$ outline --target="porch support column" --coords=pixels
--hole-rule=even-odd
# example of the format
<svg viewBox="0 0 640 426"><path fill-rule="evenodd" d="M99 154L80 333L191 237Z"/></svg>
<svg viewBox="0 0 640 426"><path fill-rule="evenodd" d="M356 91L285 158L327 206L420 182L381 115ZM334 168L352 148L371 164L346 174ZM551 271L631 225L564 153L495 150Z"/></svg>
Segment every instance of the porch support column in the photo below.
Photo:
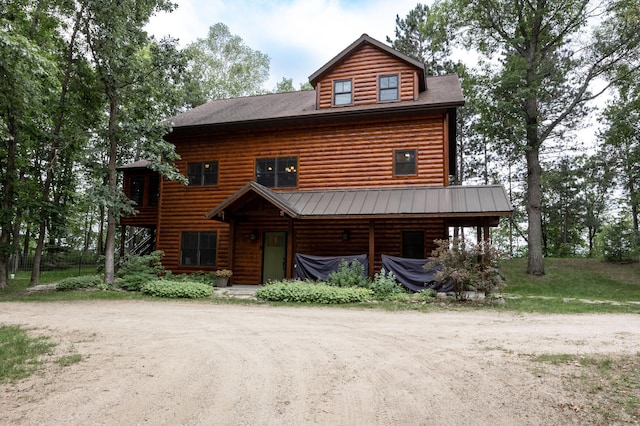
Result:
<svg viewBox="0 0 640 426"><path fill-rule="evenodd" d="M287 256L285 272L285 276L290 279L293 278L294 249L294 223L292 218L289 218L288 221L287 244Z"/></svg>
<svg viewBox="0 0 640 426"><path fill-rule="evenodd" d="M229 221L229 241L228 264L228 268L233 271L234 269L234 260L235 242L236 226L235 219L231 218ZM232 285L233 276L230 279Z"/></svg>
<svg viewBox="0 0 640 426"><path fill-rule="evenodd" d="M490 229L489 224L485 222L484 226L483 224L484 230L484 240L487 244L490 240Z"/></svg>
<svg viewBox="0 0 640 426"><path fill-rule="evenodd" d="M126 232L128 227L124 224L121 228L120 249L120 259L121 261L125 258Z"/></svg>
<svg viewBox="0 0 640 426"><path fill-rule="evenodd" d="M374 277L375 253L375 230L374 221L370 219L369 224L369 250L368 255L369 259L368 261L369 277L372 278Z"/></svg>

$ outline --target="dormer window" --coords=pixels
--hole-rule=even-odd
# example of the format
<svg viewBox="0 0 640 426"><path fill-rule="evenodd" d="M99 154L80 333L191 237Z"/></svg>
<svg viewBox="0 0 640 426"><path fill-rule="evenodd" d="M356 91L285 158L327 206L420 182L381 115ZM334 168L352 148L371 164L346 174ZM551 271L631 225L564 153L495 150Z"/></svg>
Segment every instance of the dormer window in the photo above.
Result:
<svg viewBox="0 0 640 426"><path fill-rule="evenodd" d="M384 75L379 77L379 101L383 102L386 101L394 101L399 99L398 94L398 77L397 73L392 75Z"/></svg>
<svg viewBox="0 0 640 426"><path fill-rule="evenodd" d="M347 105L352 104L352 79L347 79L345 80L334 80L334 106Z"/></svg>

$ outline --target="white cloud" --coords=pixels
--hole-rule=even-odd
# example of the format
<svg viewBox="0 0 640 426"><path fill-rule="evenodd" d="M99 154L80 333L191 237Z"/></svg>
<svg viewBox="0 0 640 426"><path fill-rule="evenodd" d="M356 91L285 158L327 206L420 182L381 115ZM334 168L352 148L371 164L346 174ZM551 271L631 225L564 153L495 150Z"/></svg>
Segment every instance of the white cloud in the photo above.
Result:
<svg viewBox="0 0 640 426"><path fill-rule="evenodd" d="M173 13L155 16L146 29L157 37L170 36L180 39L181 44L185 45L198 38L206 37L209 26L221 22L228 26L231 33L240 36L249 47L267 54L271 59L271 76L265 87L272 90L283 77L293 78L295 86L307 81L309 76L364 33L382 42L386 42L386 37L394 35L396 14L403 18L417 5L416 0L362 0L358 1L320 0L176 0L178 7Z"/></svg>

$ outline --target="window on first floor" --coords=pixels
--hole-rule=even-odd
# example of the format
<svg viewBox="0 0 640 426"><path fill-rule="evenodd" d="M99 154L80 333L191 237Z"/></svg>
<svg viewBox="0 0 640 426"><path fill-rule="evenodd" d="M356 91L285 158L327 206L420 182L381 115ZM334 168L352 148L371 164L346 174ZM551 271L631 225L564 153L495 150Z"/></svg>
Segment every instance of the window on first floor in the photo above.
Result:
<svg viewBox="0 0 640 426"><path fill-rule="evenodd" d="M384 75L379 77L379 101L393 101L399 99L398 84L398 77L397 73L392 75Z"/></svg>
<svg viewBox="0 0 640 426"><path fill-rule="evenodd" d="M425 257L424 248L424 231L418 230L406 230L402 232L402 257L407 258L422 259Z"/></svg>
<svg viewBox="0 0 640 426"><path fill-rule="evenodd" d="M396 150L394 153L394 171L395 175L416 175L416 150Z"/></svg>
<svg viewBox="0 0 640 426"><path fill-rule="evenodd" d="M216 261L217 237L217 232L182 232L181 241L181 266L216 266Z"/></svg>
<svg viewBox="0 0 640 426"><path fill-rule="evenodd" d="M334 105L338 106L343 105L347 105L352 104L352 79L347 79L345 80L338 80L334 81Z"/></svg>
<svg viewBox="0 0 640 426"><path fill-rule="evenodd" d="M261 158L256 160L256 182L270 188L297 187L297 157L282 157L280 158Z"/></svg>
<svg viewBox="0 0 640 426"><path fill-rule="evenodd" d="M188 163L188 181L190 186L196 186L217 185L218 179L218 161L209 161L207 162L192 162Z"/></svg>

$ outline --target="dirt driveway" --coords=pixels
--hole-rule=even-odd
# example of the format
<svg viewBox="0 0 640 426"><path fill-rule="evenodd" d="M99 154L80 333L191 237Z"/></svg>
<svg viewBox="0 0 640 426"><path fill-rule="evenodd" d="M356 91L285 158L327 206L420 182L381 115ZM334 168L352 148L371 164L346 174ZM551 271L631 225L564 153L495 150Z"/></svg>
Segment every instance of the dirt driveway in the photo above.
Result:
<svg viewBox="0 0 640 426"><path fill-rule="evenodd" d="M0 424L103 425L458 425L568 424L575 421L561 408L569 402L558 377L540 371L529 358L531 354L637 353L640 349L640 315L525 315L479 311L423 313L324 308L278 308L265 306L219 305L205 302L94 301L58 303L0 303L0 324L20 324L53 337L59 344L57 354L81 353L82 361L67 367L53 367L20 383L0 386Z"/></svg>

